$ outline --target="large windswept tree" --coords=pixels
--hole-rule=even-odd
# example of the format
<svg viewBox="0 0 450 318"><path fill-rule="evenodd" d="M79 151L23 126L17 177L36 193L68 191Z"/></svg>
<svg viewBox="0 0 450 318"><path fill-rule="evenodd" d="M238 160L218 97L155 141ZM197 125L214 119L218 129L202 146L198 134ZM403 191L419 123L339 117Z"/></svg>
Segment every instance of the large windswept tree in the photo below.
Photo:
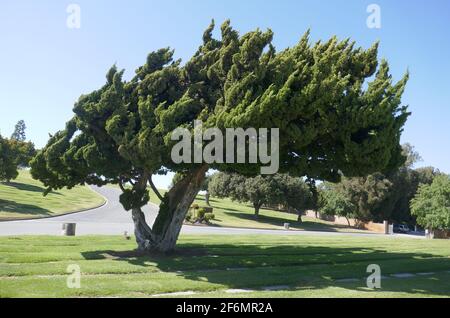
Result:
<svg viewBox="0 0 450 318"><path fill-rule="evenodd" d="M277 53L272 45L273 32L257 30L240 36L227 21L221 26L221 39L212 38L213 22L203 34L203 43L193 57L184 64L173 60L173 50L163 49L149 54L146 63L137 69L135 77L129 81L122 80L123 72L114 67L108 72L106 84L98 90L82 96L74 106L74 117L66 124L66 128L52 136L47 145L32 162L32 174L51 190L85 183L100 185L111 183L120 185L123 191L120 200L126 210L131 210L137 242L140 250L170 251L174 249L185 215L200 187L208 169L212 168L254 175L259 172L260 164L175 164L170 157L172 147L171 132L178 127L193 129L194 120L203 120L203 127L234 128L279 128L280 140L280 172L287 172L292 175L334 181L338 180L341 172L348 176L357 176L392 169L403 161L399 141L402 128L408 116L406 107L401 105L401 98L408 76L393 84L387 62L377 60L377 44L366 50L357 47L350 40L339 41L335 38L313 44L309 43L309 33L305 34L296 45ZM141 209L149 200L147 185L153 186L152 175L168 169L184 175L162 199L158 216L152 227L147 224ZM125 187L125 183L132 183L132 188Z"/></svg>

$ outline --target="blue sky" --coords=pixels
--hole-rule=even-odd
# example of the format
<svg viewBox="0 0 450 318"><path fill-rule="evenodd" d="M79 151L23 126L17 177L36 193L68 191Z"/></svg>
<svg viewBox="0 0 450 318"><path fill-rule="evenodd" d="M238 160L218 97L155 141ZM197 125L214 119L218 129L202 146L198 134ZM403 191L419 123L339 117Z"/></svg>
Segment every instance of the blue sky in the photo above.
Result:
<svg viewBox="0 0 450 318"><path fill-rule="evenodd" d="M129 79L137 67L143 64L149 51L169 46L176 50L176 56L185 60L193 54L201 42L202 33L213 17L219 25L225 19L231 19L233 27L242 33L259 27L263 29L270 28L275 32L274 43L279 50L295 44L306 29L311 28L312 40L327 39L333 35L343 38L350 37L363 47L369 47L376 39L381 41L380 56L389 60L394 79L399 79L408 68L411 78L403 99L413 114L406 125L402 140L413 144L425 160L419 165L432 165L450 174L450 78L450 1L392 0L388 1L340 0L301 1L297 0L227 0L103 1L7 0L0 3L0 133L9 137L17 120L24 119L28 127L27 135L39 148L46 144L48 135L64 127L64 123L71 117L73 104L80 95L98 88L104 83L106 72L113 63L126 70L125 77ZM68 14L65 9L73 2L81 7L81 29L69 29L66 24ZM366 24L368 4L377 3L381 9L381 29L369 29ZM169 178L160 178L157 182L161 186L167 186Z"/></svg>

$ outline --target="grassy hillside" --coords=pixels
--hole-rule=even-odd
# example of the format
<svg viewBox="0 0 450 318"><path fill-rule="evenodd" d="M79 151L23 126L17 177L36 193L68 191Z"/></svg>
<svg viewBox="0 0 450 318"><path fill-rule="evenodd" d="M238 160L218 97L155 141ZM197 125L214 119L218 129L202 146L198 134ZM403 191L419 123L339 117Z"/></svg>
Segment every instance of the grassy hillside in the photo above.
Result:
<svg viewBox="0 0 450 318"><path fill-rule="evenodd" d="M240 227L262 229L284 229L284 223L290 223L291 229L298 230L323 231L352 232L367 232L341 225L334 224L334 223L302 216L303 223L297 223L297 215L283 212L265 209L260 209L260 215L257 220L254 216L254 212L253 207L249 204L245 204L234 202L229 199L224 199L210 198L210 204L214 209L215 219L211 222L213 226L228 227ZM194 203L200 206L206 206L203 194L198 196ZM156 195L151 190L150 199L152 203L159 205L160 201ZM165 190L159 190L162 195L165 193Z"/></svg>
<svg viewBox="0 0 450 318"><path fill-rule="evenodd" d="M187 292L190 297L408 297L450 297L450 253L449 242L445 240L400 239L391 237L320 236L280 236L276 235L238 236L181 236L177 255L161 257L140 255L132 250L136 248L134 240L125 240L122 236L52 237L48 236L0 237L0 297L157 297L175 297L172 293ZM366 286L367 268L369 264L378 264L382 270L381 290L371 290ZM70 289L66 286L68 265L78 265L81 271L81 289Z"/></svg>
<svg viewBox="0 0 450 318"><path fill-rule="evenodd" d="M89 188L85 186L80 186L70 190L65 189L50 193L44 198L42 194L45 189L42 183L31 178L29 171L25 170L21 170L17 179L9 183L0 183L0 220L9 220L25 218L35 218L52 216L98 206L104 203L104 199Z"/></svg>

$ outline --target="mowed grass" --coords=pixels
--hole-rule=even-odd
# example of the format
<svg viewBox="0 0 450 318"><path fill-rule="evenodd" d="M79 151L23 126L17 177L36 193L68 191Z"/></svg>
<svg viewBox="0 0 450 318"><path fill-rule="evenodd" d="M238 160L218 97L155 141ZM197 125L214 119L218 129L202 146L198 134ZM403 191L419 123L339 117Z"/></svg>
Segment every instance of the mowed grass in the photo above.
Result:
<svg viewBox="0 0 450 318"><path fill-rule="evenodd" d="M155 256L141 255L133 251L136 242L121 237L101 236L71 237L29 236L0 238L0 297L174 297L176 292L191 292L190 297L450 297L450 242L445 240L428 240L387 237L323 236L284 236L272 235L232 236L196 236L181 236L176 254L171 256ZM366 287L367 269L369 264L379 264L383 276L380 290L372 290ZM68 274L66 270L68 265L80 265L81 273L81 289L72 289L67 287ZM391 274L410 273L411 277L395 278ZM246 293L229 293L237 288Z"/></svg>
<svg viewBox="0 0 450 318"><path fill-rule="evenodd" d="M45 198L43 195L45 188L43 184L33 179L28 170L20 170L18 178L9 183L0 183L0 220L13 220L17 219L46 217L97 207L104 203L104 198L99 195L86 186L79 186L70 190L64 189L49 193Z"/></svg>
<svg viewBox="0 0 450 318"><path fill-rule="evenodd" d="M315 231L350 232L368 232L349 227L344 225L340 225L318 219L302 216L302 224L297 221L298 216L294 214L267 209L261 209L259 217L255 218L253 207L249 204L234 202L229 199L210 198L210 203L214 210L215 219L211 221L211 226L248 228L261 229L284 229L284 223L290 223L290 229L294 230ZM199 194L194 202L202 207L206 206L204 195ZM150 201L158 206L161 202L150 188ZM159 190L160 194L163 195L167 190Z"/></svg>

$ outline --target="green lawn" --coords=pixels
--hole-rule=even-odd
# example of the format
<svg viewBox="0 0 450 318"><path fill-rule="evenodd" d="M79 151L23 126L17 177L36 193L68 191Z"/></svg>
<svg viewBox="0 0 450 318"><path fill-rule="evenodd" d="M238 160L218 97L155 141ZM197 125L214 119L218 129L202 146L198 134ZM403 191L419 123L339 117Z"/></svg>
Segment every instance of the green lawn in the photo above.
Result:
<svg viewBox="0 0 450 318"><path fill-rule="evenodd" d="M17 179L9 183L0 183L0 220L10 220L26 218L35 218L52 216L81 210L83 209L97 207L104 203L104 198L97 194L89 188L85 186L79 186L70 190L65 189L50 193L44 198L42 194L45 189L42 183L31 178L29 171L25 170L21 170Z"/></svg>
<svg viewBox="0 0 450 318"><path fill-rule="evenodd" d="M445 240L402 239L393 237L315 236L200 236L181 236L177 255L170 256L142 256L133 251L135 243L118 236L58 237L42 236L0 237L0 297L95 297L99 296L148 297L157 295L171 297L173 292L194 292L190 297L450 297L450 242ZM379 264L383 277L381 290L371 290L366 287L366 269L369 264ZM72 264L79 265L82 273L80 289L68 289L66 283L67 279L66 268ZM409 273L416 275L405 278L395 278L390 274ZM252 292L232 294L229 289L244 289ZM264 290L278 285L282 290L276 291Z"/></svg>
<svg viewBox="0 0 450 318"><path fill-rule="evenodd" d="M211 222L213 226L226 227L257 228L255 229L284 229L284 223L290 223L291 229L296 230L321 231L354 232L368 232L346 226L334 224L334 223L304 216L302 217L303 223L297 223L297 215L283 212L265 209L261 209L259 218L255 219L253 207L249 204L245 204L234 202L229 199L224 199L210 198L210 204L214 209L215 219ZM200 206L206 206L203 194L198 196L194 203ZM160 201L151 189L150 198L152 203L159 205ZM165 190L159 190L162 195L165 193Z"/></svg>

